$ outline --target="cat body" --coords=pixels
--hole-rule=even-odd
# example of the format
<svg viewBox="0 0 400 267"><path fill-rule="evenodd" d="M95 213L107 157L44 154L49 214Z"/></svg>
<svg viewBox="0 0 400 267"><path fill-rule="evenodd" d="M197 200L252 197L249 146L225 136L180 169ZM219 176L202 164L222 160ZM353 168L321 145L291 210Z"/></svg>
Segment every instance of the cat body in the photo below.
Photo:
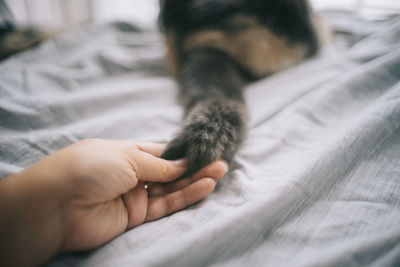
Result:
<svg viewBox="0 0 400 267"><path fill-rule="evenodd" d="M170 71L175 75L180 87L179 95L185 110L185 118L181 132L170 142L162 157L167 159L188 158L188 174L193 172L215 160L222 159L230 163L246 134L247 111L244 103L243 89L248 82L271 74L293 65L305 58L315 55L320 45L314 16L307 0L161 0L160 23L166 36L168 53L167 58Z"/></svg>

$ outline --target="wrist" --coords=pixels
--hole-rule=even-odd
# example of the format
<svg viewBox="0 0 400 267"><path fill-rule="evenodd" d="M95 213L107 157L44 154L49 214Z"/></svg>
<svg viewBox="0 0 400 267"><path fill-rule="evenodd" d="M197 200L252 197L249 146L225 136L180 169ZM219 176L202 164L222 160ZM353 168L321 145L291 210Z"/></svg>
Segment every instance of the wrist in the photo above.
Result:
<svg viewBox="0 0 400 267"><path fill-rule="evenodd" d="M60 251L63 236L62 229L62 219L61 214L62 206L62 202L58 196L58 192L57 187L54 182L42 173L37 171L35 165L30 168L22 172L2 180L0 184L0 211L2 215L7 214L0 221L1 225L2 239L0 242L1 246L1 252L8 266L19 266L34 265L42 263Z"/></svg>

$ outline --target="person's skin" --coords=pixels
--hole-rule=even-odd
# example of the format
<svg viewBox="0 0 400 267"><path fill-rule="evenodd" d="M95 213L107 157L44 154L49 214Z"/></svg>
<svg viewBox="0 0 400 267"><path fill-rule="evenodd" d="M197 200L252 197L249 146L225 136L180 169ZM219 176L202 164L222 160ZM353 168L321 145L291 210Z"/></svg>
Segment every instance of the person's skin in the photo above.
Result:
<svg viewBox="0 0 400 267"><path fill-rule="evenodd" d="M227 171L227 165L221 161L214 162L199 171L191 177L177 180L185 171L185 160L169 161L158 158L165 145L148 143L136 144L131 142L91 139L78 142L45 158L22 172L0 180L0 258L3 266L30 266L42 263L58 253L62 252L86 250L98 247L128 230L145 222L155 220L187 207L203 199L213 191L216 183ZM145 182L150 182L148 190L145 189Z"/></svg>

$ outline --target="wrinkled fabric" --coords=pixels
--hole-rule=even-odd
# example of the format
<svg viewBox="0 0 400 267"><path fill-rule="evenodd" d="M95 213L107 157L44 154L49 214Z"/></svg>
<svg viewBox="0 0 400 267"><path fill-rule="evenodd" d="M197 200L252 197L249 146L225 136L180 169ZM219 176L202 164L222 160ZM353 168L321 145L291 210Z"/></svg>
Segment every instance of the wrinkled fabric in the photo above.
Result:
<svg viewBox="0 0 400 267"><path fill-rule="evenodd" d="M400 17L379 21L366 21L351 14L327 13L323 16L341 35L318 56L290 69L264 79L248 86L245 95L251 118L248 136L235 159L236 163L208 198L196 205L167 217L138 227L95 250L86 253L60 255L48 262L47 266L268 266L397 266L400 261ZM86 26L35 49L11 58L0 64L0 178L14 173L71 143L88 137L168 142L179 129L183 111L176 99L176 82L165 74L163 59L164 49L162 36L158 32L141 30L129 23L114 23L103 26Z"/></svg>

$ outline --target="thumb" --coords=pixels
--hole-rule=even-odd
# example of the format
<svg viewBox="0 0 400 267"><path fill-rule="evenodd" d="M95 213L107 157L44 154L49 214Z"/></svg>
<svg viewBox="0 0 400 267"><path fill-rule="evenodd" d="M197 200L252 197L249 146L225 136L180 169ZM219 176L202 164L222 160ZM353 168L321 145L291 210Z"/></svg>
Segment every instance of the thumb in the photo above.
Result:
<svg viewBox="0 0 400 267"><path fill-rule="evenodd" d="M182 159L173 161L162 159L154 156L148 153L139 150L133 159L134 169L135 170L137 179L141 181L154 182L169 182L174 180L178 178L184 174L186 170L186 160Z"/></svg>

